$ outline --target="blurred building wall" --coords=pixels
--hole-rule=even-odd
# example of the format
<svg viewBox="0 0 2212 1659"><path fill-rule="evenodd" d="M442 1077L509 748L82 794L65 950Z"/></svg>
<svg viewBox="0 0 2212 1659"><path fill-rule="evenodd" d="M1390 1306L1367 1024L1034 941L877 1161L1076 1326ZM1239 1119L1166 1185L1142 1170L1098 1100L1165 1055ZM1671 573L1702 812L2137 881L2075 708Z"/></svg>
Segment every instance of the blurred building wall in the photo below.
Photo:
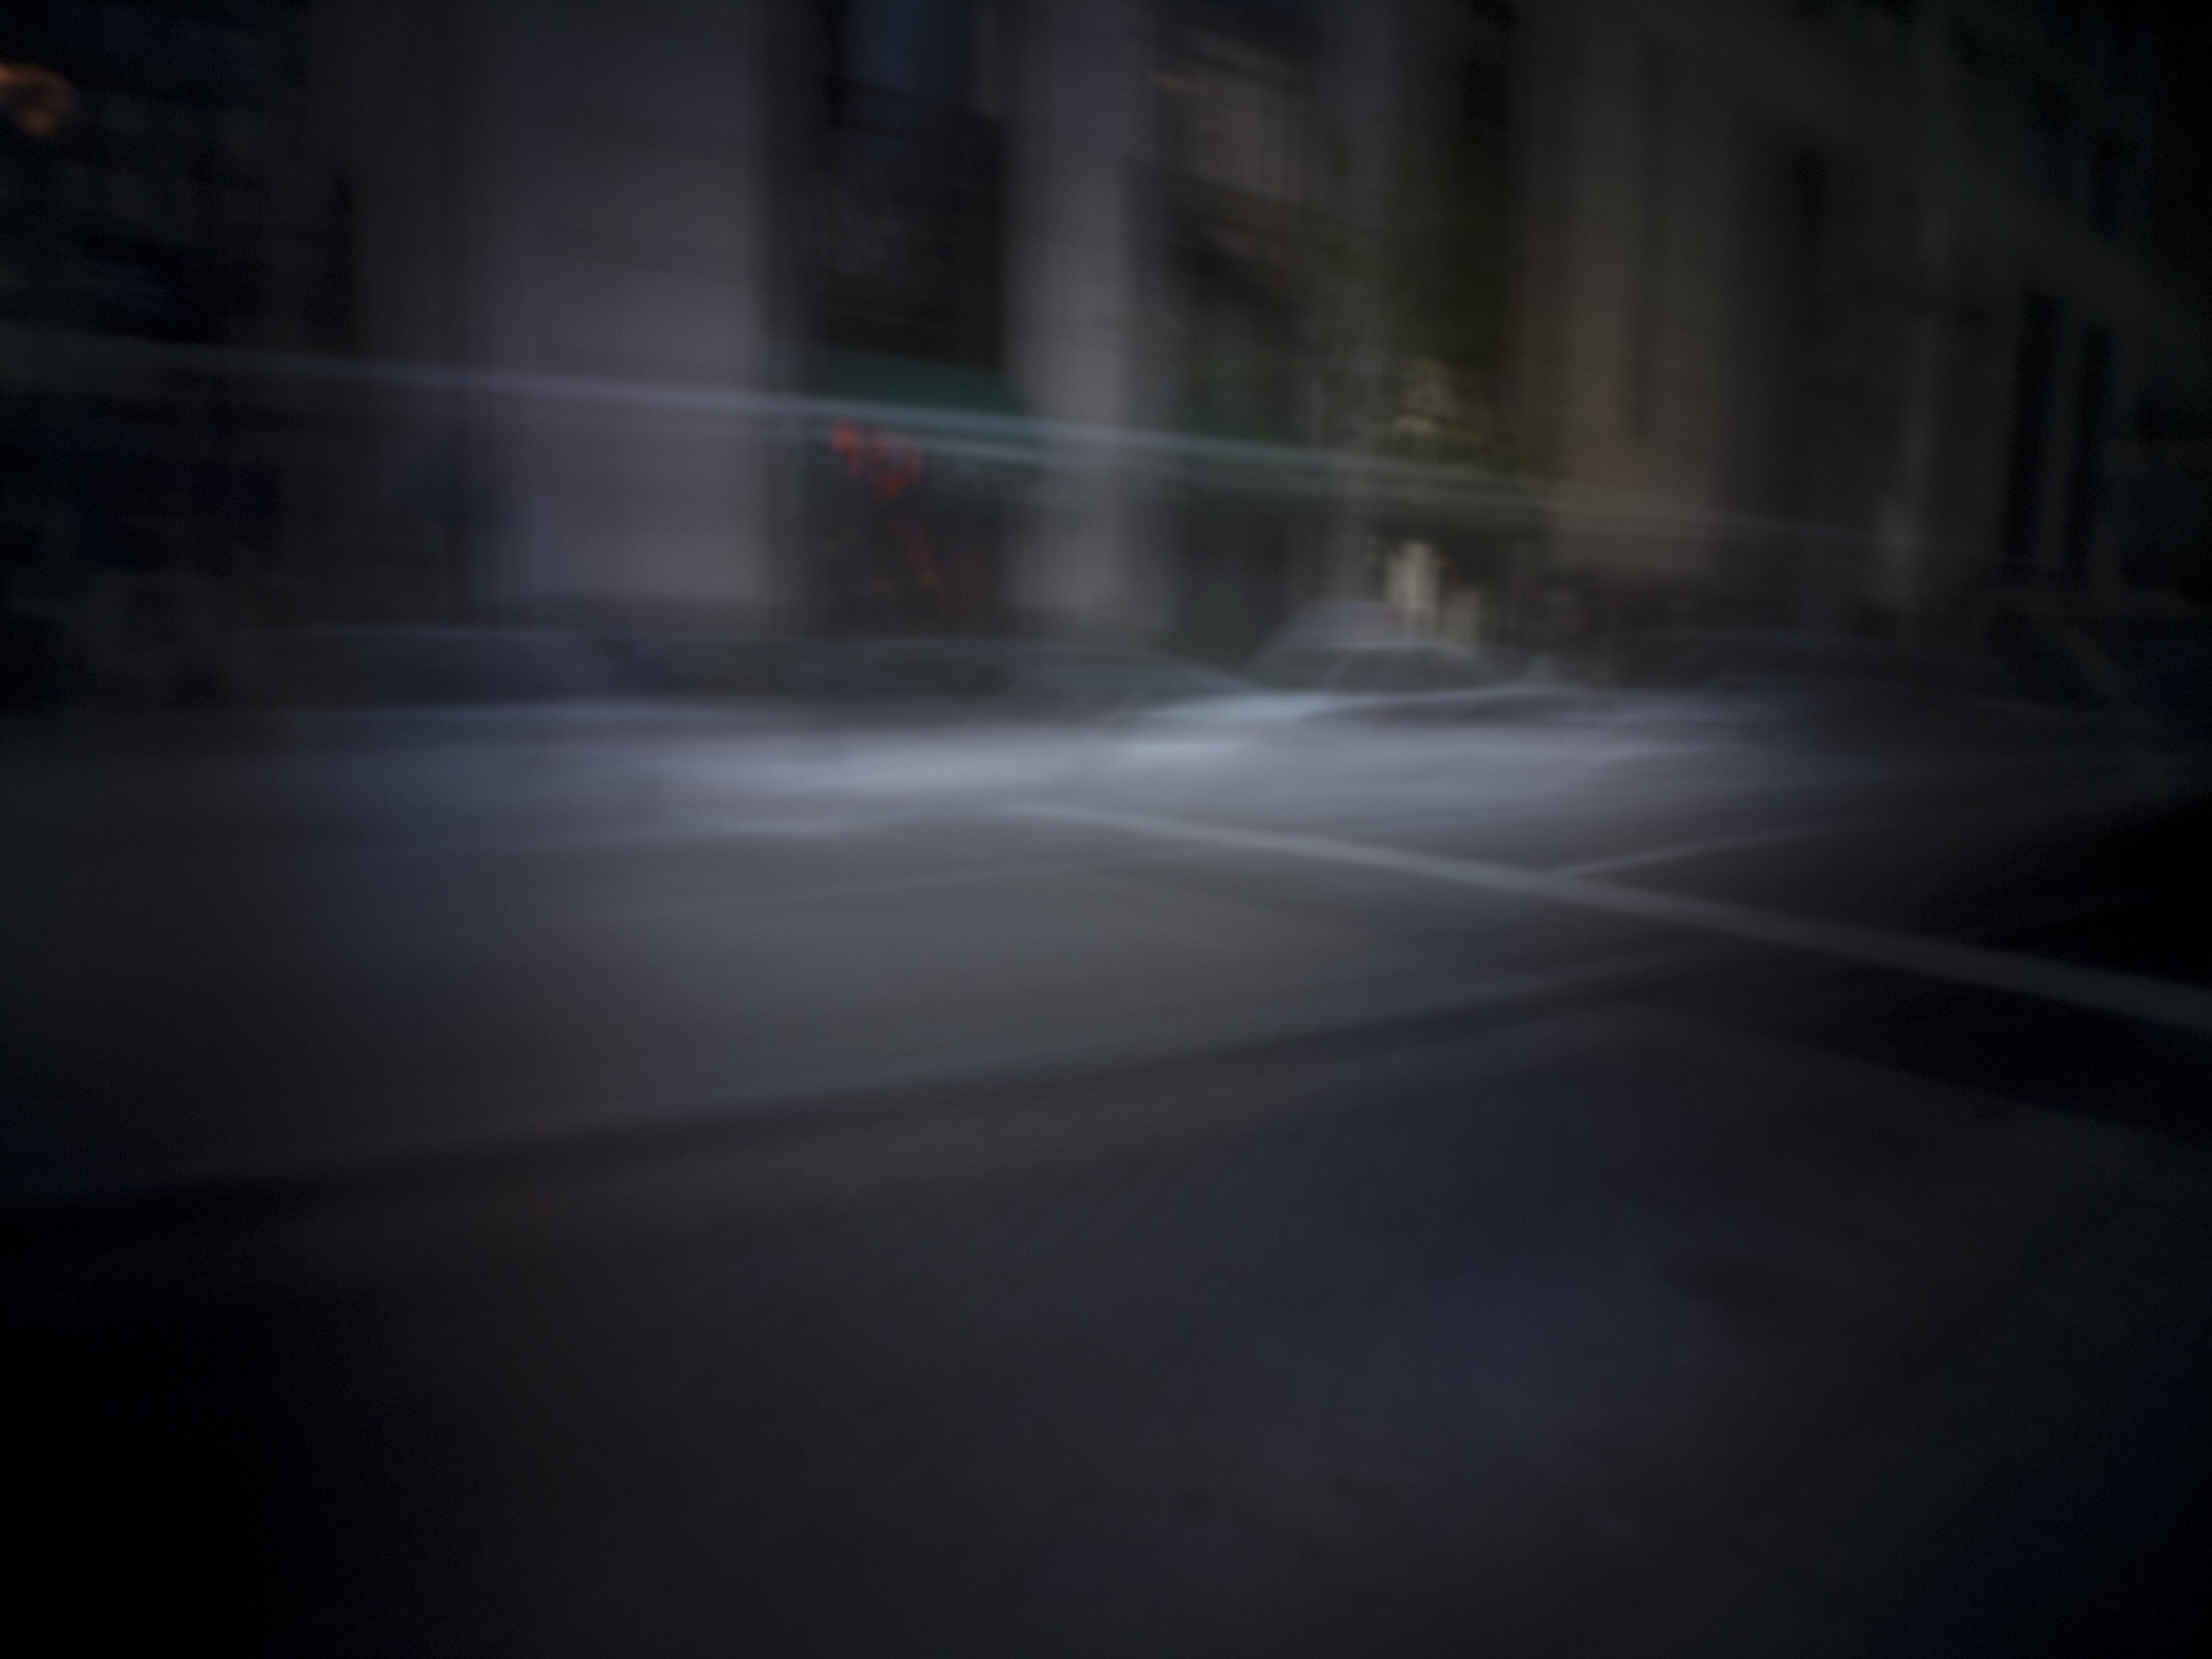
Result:
<svg viewBox="0 0 2212 1659"><path fill-rule="evenodd" d="M1937 631L2022 591L2093 604L2172 589L2207 407L2202 233L2191 234L2174 116L2191 90L2163 62L2155 6L2019 9L1973 0L327 0L92 6L17 5L1 61L50 64L84 94L61 136L6 124L8 319L52 367L16 375L4 511L10 614L51 613L90 640L95 588L198 580L228 622L498 618L858 630L1028 629L1156 642L1234 662L1311 600L1376 597L1412 547L1435 561L1437 608L1511 635L1681 618ZM140 367L91 369L78 344L130 341Z"/></svg>
<svg viewBox="0 0 2212 1659"><path fill-rule="evenodd" d="M1633 524L1558 524L1558 567L1680 592L1702 610L1789 623L1937 628L2010 588L2065 588L2081 604L2121 597L2148 574L2128 567L2123 482L2141 400L2203 403L2207 352L2200 299L2154 215L2166 110L2189 89L2160 76L2154 7L2074 7L2037 12L1961 0L1527 0L1528 95L1553 107L1531 125L1526 416L1558 476L1703 509L1708 520L1668 536Z"/></svg>
<svg viewBox="0 0 2212 1659"><path fill-rule="evenodd" d="M321 8L328 84L345 102L349 146L373 229L365 239L362 318L366 350L379 360L441 363L489 374L486 396L425 401L395 441L398 468L432 477L457 497L474 542L474 605L495 617L755 617L772 594L768 459L750 428L685 402L684 392L763 385L774 316L770 196L776 172L769 108L772 17L757 8L641 0L620 5L509 0L335 0ZM532 376L658 389L671 395L605 402L532 387Z"/></svg>
<svg viewBox="0 0 2212 1659"><path fill-rule="evenodd" d="M349 488L350 431L313 399L271 399L233 370L247 357L347 350L354 256L350 192L340 156L324 137L297 9L270 0L185 9L52 2L0 8L0 702L67 696L166 700L203 678L216 639L229 630L314 612L343 586L362 604L396 584L387 548L353 546L335 575L317 505Z"/></svg>

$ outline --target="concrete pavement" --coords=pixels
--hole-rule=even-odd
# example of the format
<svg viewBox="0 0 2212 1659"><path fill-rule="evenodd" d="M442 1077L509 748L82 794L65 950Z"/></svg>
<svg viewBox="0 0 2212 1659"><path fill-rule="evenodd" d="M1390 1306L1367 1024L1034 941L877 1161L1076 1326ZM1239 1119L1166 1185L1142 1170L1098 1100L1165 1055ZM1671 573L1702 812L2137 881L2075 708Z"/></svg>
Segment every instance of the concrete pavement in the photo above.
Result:
<svg viewBox="0 0 2212 1659"><path fill-rule="evenodd" d="M2201 1033L1848 959L1231 845L1139 846L1108 823L1010 813L1039 801L1542 868L1637 857L1607 880L1990 949L2021 916L2087 965L2137 975L2079 857L2094 833L2139 850L2130 881L2184 902L2151 848L2178 808L2052 786L2103 774L2080 757L2003 770L1689 738L1516 733L1346 746L1332 738L1036 757L929 739L881 767L848 744L831 784L746 790L740 750L695 732L655 755L385 753L374 788L310 750L283 787L210 787L228 827L210 836L48 837L25 913L52 925L7 964L26 1056L10 1109L8 1318L20 1338L14 1420L43 1532L31 1582L102 1560L117 1601L61 1602L91 1642L124 1599L166 1607L180 1644L266 1652L2028 1652L2191 1650L2212 1370ZM656 806L608 803L606 768L673 776ZM386 814L299 812L351 787ZM1834 819L1910 828L1873 835L1782 833ZM2038 1041L2074 1058L2013 1086ZM2187 985L2194 959L2166 949L2157 978Z"/></svg>

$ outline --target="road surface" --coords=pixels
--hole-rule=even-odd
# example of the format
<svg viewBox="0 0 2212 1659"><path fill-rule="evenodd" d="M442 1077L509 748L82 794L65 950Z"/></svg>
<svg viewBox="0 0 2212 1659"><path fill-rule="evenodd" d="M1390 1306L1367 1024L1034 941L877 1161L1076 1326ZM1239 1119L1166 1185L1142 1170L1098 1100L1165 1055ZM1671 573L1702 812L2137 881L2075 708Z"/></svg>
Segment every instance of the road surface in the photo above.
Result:
<svg viewBox="0 0 2212 1659"><path fill-rule="evenodd" d="M2019 718L1838 731L1661 708L1643 716L1395 727L1324 722L869 729L806 719L647 710L386 717L17 740L9 756L5 1279L30 1602L91 1647L153 1605L182 1649L273 1653L1880 1654L2194 1650L2207 1622L2197 1551L2212 1470L2212 929L2190 882L2212 819L2171 774Z"/></svg>

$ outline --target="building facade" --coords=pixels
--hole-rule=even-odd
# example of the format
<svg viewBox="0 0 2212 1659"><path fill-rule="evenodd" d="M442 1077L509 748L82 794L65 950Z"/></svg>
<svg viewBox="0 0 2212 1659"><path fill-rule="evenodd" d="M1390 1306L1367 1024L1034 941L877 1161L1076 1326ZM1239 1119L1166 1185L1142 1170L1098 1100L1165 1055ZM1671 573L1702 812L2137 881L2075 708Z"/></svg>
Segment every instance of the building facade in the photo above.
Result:
<svg viewBox="0 0 2212 1659"><path fill-rule="evenodd" d="M8 324L26 342L137 341L198 424L160 464L97 488L56 482L122 453L57 425L35 399L92 383L81 353L9 404L9 587L68 611L94 568L189 567L209 541L272 544L244 619L544 621L823 633L1047 631L1157 644L1233 664L1316 599L1389 597L1413 623L1468 637L1558 638L1680 618L1933 636L1969 627L2009 592L2110 605L2171 593L2202 526L2205 253L2176 124L2187 90L2156 8L1992 0L267 0L266 4L15 5L2 58L66 83L67 112L18 74L9 143ZM236 498L275 526L247 534L200 501Z"/></svg>
<svg viewBox="0 0 2212 1659"><path fill-rule="evenodd" d="M236 363L280 354L329 356L347 351L355 269L347 176L336 150L318 141L301 12L276 0L161 9L54 0L0 10L0 592L9 685L25 690L58 678L81 690L136 696L227 630L362 600L320 590L362 579L358 558L334 562L313 521L348 493L346 454Z"/></svg>
<svg viewBox="0 0 2212 1659"><path fill-rule="evenodd" d="M829 630L1075 629L1235 660L1310 600L1425 586L1463 629L1535 631L1677 617L1928 634L1963 625L1993 593L2027 587L2103 599L2171 587L2188 485L2158 460L2204 416L2201 257L2177 216L2157 15L2147 9L2005 5L1989 0L866 0L728 7L479 4L422 9L456 108L422 177L448 198L444 252L476 331L456 360L489 368L907 408L904 422L721 411L686 439L635 412L508 418L477 465L497 511L489 592L511 609L623 595ZM977 455L936 417L1031 422L1027 456Z"/></svg>
<svg viewBox="0 0 2212 1659"><path fill-rule="evenodd" d="M2190 546L2187 470L2172 467L2168 434L2203 426L2206 366L2201 223L2186 216L2188 147L2174 122L2187 82L2154 8L1962 0L1680 4L1566 0L1526 8L1554 101L1531 197L1527 410L1557 476L1725 516L1662 538L1638 525L1561 524L1558 550L1565 568L1648 570L1650 585L1703 608L1792 623L1940 630L1973 617L2006 592L2059 592L2074 604L2124 604L2170 589Z"/></svg>

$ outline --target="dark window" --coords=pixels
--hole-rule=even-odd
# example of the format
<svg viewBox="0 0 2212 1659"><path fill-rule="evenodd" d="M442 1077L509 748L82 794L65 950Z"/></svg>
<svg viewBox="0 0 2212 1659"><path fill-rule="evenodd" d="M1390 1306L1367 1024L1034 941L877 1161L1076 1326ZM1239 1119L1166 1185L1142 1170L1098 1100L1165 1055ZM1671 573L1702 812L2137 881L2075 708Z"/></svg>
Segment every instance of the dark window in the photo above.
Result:
<svg viewBox="0 0 2212 1659"><path fill-rule="evenodd" d="M2109 139L2102 139L2095 145L2091 180L2090 211L2093 225L2101 234L2116 238L2120 233L2124 205L2126 165L2118 144Z"/></svg>
<svg viewBox="0 0 2212 1659"><path fill-rule="evenodd" d="M2142 392L2135 410L2133 440L2138 460L2129 500L2120 558L2121 574L2125 580L2136 583L2149 583L2164 574L2163 544L2160 533L2161 474L2169 444L2178 425L2172 399L2154 388Z"/></svg>
<svg viewBox="0 0 2212 1659"><path fill-rule="evenodd" d="M2072 114L2065 101L2048 87L2039 88L2033 100L2030 162L2033 184L2039 191L2055 199L2062 199L2069 193L2074 124Z"/></svg>
<svg viewBox="0 0 2212 1659"><path fill-rule="evenodd" d="M969 112L966 7L951 0L848 0L827 15L826 65L812 179L802 210L808 229L812 333L826 344L994 368L998 359L1003 148L997 124Z"/></svg>
<svg viewBox="0 0 2212 1659"><path fill-rule="evenodd" d="M2092 537L2100 506L2101 457L2111 368L2112 347L2109 335L2100 329L2086 337L2081 366L2070 494L2063 556L2064 572L2070 580L2079 580L2087 570Z"/></svg>
<svg viewBox="0 0 2212 1659"><path fill-rule="evenodd" d="M2141 77L2144 55L2143 21L2132 6L2117 7L2107 21L2107 61L2112 81L2121 88L2131 88Z"/></svg>
<svg viewBox="0 0 2212 1659"><path fill-rule="evenodd" d="M0 514L32 514L40 509L46 501L47 458L42 451L27 448L11 448L0 452Z"/></svg>
<svg viewBox="0 0 2212 1659"><path fill-rule="evenodd" d="M2016 568L2027 566L2033 556L2038 527L2037 503L2044 460L2045 434L2048 420L2056 319L2056 306L2047 295L2029 295L2025 307L2021 338L2002 552L2005 564Z"/></svg>
<svg viewBox="0 0 2212 1659"><path fill-rule="evenodd" d="M33 526L0 523L0 568L16 569L32 569L43 563L45 556L44 538L39 529Z"/></svg>
<svg viewBox="0 0 2212 1659"><path fill-rule="evenodd" d="M901 102L942 110L964 104L967 71L966 7L963 0L842 0L830 15L836 78L843 82L890 92Z"/></svg>
<svg viewBox="0 0 2212 1659"><path fill-rule="evenodd" d="M171 504L173 473L170 465L160 457L127 454L100 458L92 464L89 478L95 509L124 514L152 515L164 513Z"/></svg>
<svg viewBox="0 0 2212 1659"><path fill-rule="evenodd" d="M1243 39L1282 51L1300 52L1311 46L1312 8L1307 0L1200 0L1180 9L1188 20L1206 28L1226 30Z"/></svg>

